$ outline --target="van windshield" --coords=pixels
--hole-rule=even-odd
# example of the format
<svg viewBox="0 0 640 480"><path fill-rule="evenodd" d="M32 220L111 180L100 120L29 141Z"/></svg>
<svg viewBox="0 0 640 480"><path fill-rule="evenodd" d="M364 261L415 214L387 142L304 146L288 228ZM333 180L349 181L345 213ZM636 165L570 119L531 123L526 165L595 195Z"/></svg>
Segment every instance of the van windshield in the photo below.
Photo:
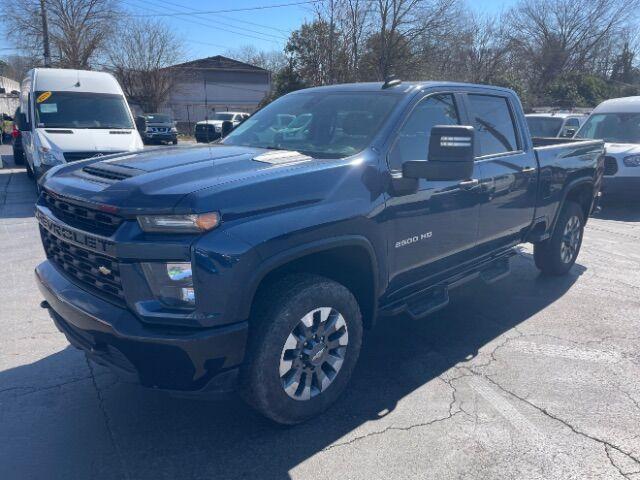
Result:
<svg viewBox="0 0 640 480"><path fill-rule="evenodd" d="M402 97L394 94L372 93L328 93L311 92L290 94L275 101L253 115L228 135L222 142L227 145L237 145L270 149L292 150L317 158L341 158L353 155L367 147L391 111Z"/></svg>
<svg viewBox="0 0 640 480"><path fill-rule="evenodd" d="M230 121L233 120L234 114L230 113L216 113L214 116L214 120Z"/></svg>
<svg viewBox="0 0 640 480"><path fill-rule="evenodd" d="M576 135L577 138L601 139L610 143L628 143L633 144L640 143L640 112L635 113L615 113L595 114L591 115Z"/></svg>
<svg viewBox="0 0 640 480"><path fill-rule="evenodd" d="M82 92L54 92L35 92L35 118L37 127L64 128L118 129L133 129L133 123L123 96L115 94L109 94Z"/></svg>

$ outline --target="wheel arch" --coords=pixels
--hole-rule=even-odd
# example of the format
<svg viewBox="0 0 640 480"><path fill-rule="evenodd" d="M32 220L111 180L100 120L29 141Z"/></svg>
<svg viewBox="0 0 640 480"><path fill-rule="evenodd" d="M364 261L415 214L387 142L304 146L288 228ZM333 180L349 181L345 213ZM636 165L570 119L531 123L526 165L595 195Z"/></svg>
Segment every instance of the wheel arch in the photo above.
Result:
<svg viewBox="0 0 640 480"><path fill-rule="evenodd" d="M571 181L564 190L561 201L554 215L552 227L549 231L552 233L555 228L557 221L564 206L569 201L573 201L577 203L581 206L583 212L585 225L590 214L594 199L594 181L590 178L582 178Z"/></svg>
<svg viewBox="0 0 640 480"><path fill-rule="evenodd" d="M344 285L354 294L362 312L364 328L370 329L375 325L377 309L379 271L374 248L367 238L359 236L347 236L338 238L329 239L302 245L271 257L261 264L252 278L246 291L241 313L243 318L251 318L256 301L261 291L274 282L291 273L314 273L338 282ZM330 268L337 264L341 268Z"/></svg>

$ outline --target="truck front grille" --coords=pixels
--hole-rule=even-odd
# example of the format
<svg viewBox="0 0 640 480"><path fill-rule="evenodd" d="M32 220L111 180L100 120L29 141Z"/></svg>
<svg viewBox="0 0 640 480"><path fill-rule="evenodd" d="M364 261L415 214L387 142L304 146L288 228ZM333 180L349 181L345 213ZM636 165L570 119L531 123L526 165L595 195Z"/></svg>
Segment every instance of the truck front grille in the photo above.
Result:
<svg viewBox="0 0 640 480"><path fill-rule="evenodd" d="M606 156L604 158L604 175L609 175L607 176L615 175L618 171L618 165L616 160L614 157Z"/></svg>
<svg viewBox="0 0 640 480"><path fill-rule="evenodd" d="M118 263L109 257L97 254L87 249L76 246L55 236L40 226L41 235L45 252L48 259L67 274L76 283L118 304L125 304Z"/></svg>
<svg viewBox="0 0 640 480"><path fill-rule="evenodd" d="M54 214L58 218L65 223L81 230L105 236L110 236L115 232L122 222L122 218L115 215L78 205L69 201L63 197L57 197L46 191L43 191L42 196L46 205Z"/></svg>

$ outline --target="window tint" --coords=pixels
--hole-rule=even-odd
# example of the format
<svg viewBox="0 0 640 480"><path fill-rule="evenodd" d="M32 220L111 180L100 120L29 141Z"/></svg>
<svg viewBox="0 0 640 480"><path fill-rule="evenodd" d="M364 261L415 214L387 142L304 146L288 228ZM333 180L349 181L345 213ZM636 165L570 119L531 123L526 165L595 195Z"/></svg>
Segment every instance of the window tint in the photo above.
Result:
<svg viewBox="0 0 640 480"><path fill-rule="evenodd" d="M438 125L455 125L460 124L459 117L453 96L449 94L441 94L428 97L420 102L414 109L400 131L397 140L389 157L389 166L391 170L400 170L403 163L409 160L427 160L430 135L432 127Z"/></svg>
<svg viewBox="0 0 640 480"><path fill-rule="evenodd" d="M507 152L518 150L518 144L513 121L508 104L507 99L503 97L470 94L468 96L475 129L476 129L476 139L478 156L482 156Z"/></svg>

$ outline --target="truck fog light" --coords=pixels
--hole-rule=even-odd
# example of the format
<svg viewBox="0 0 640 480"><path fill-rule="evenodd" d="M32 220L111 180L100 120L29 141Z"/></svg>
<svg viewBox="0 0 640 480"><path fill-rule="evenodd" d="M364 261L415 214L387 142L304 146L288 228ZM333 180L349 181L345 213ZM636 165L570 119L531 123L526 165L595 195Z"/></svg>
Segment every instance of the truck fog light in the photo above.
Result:
<svg viewBox="0 0 640 480"><path fill-rule="evenodd" d="M195 293L193 288L182 288L181 291L182 297L182 301L186 303L193 304L195 304Z"/></svg>
<svg viewBox="0 0 640 480"><path fill-rule="evenodd" d="M190 262L171 262L165 263L155 262L151 263L142 263L142 268L145 274L149 287L155 298L168 307L193 309L196 304L195 292L193 284L192 271L192 266Z"/></svg>

